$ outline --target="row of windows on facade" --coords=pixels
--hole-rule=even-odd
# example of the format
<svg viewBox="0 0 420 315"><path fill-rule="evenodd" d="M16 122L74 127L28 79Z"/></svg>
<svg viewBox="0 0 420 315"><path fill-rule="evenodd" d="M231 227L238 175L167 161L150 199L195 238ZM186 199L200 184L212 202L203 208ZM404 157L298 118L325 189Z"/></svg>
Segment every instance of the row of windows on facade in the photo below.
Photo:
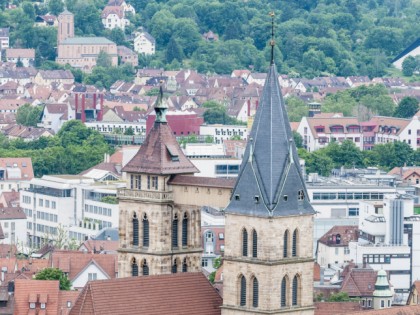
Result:
<svg viewBox="0 0 420 315"><path fill-rule="evenodd" d="M375 192L334 192L326 192L324 193L313 193L313 200L368 200L381 200L385 197L383 193Z"/></svg>
<svg viewBox="0 0 420 315"><path fill-rule="evenodd" d="M146 259L143 259L140 264L141 269L141 273L144 277L149 275L149 267ZM132 272L132 276L139 276L139 266L135 258L132 258L131 264ZM179 264L177 259L174 259L174 260L171 267L171 271L172 273L176 273L178 272ZM188 270L187 260L185 257L181 265L181 271L183 272L187 272Z"/></svg>
<svg viewBox="0 0 420 315"><path fill-rule="evenodd" d="M22 203L29 204L31 203L31 197L27 196L23 196L22 201ZM44 207L44 199L39 199L38 201L38 205L41 207ZM50 208L50 200L45 199L45 208ZM51 201L51 207L52 209L56 209L56 203L55 201Z"/></svg>
<svg viewBox="0 0 420 315"><path fill-rule="evenodd" d="M136 189L140 190L142 186L141 185L141 175L131 175L130 180L130 188L132 189ZM152 176L148 175L147 178L147 189L151 189L158 190L158 176Z"/></svg>
<svg viewBox="0 0 420 315"><path fill-rule="evenodd" d="M148 247L150 238L149 233L149 222L148 218L146 214L144 214L142 220L142 232L143 240L142 247ZM176 213L172 222L172 247L176 249L179 245L178 235L179 219ZM132 220L133 228L133 241L132 239L133 246L139 246L139 219L135 213ZM188 217L186 213L185 213L182 219L182 237L181 235L182 242L182 246L188 246Z"/></svg>
<svg viewBox="0 0 420 315"><path fill-rule="evenodd" d="M87 212L95 214L103 215L111 217L112 215L112 209L108 208L106 208L90 205L85 204L85 212Z"/></svg>
<svg viewBox="0 0 420 315"><path fill-rule="evenodd" d="M287 276L284 276L281 282L280 299L280 307L286 307L290 306L290 302L292 306L296 306L300 305L300 290L301 292L300 283L300 279L298 275L295 275L292 282L291 295L291 301L288 300L290 295L289 288L289 280ZM259 305L259 285L257 277L252 277L249 288L252 293L251 298L252 296L250 305L247 300L247 281L245 276L241 275L239 278L239 305L244 307L248 305L257 308Z"/></svg>
<svg viewBox="0 0 420 315"><path fill-rule="evenodd" d="M292 241L291 254L289 251L289 244L290 234L289 229L285 231L283 239L283 259L291 256L296 258L298 251L299 233L297 229L295 229L292 236ZM252 248L252 258L258 258L258 236L256 230L254 229L251 234ZM242 256L248 257L248 231L244 228L242 231Z"/></svg>

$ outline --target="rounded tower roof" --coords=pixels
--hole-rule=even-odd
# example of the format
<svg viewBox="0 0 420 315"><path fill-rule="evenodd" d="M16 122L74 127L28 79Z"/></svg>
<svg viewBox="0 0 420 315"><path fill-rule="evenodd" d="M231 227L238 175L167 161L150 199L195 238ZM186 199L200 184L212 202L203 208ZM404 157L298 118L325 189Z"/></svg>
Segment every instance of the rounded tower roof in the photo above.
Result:
<svg viewBox="0 0 420 315"><path fill-rule="evenodd" d="M373 296L376 297L392 297L392 293L389 284L387 277L387 274L385 270L379 270L377 276L377 280L375 284L375 291L373 292Z"/></svg>

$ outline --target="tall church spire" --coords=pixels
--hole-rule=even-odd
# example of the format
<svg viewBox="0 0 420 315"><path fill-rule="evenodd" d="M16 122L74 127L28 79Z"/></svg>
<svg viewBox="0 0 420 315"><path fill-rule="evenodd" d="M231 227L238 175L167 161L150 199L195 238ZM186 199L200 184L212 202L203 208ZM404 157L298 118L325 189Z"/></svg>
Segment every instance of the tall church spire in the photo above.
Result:
<svg viewBox="0 0 420 315"><path fill-rule="evenodd" d="M304 180L300 169L299 160L284 102L278 80L278 76L274 62L274 13L270 13L272 20L272 37L270 44L272 48L271 61L258 110L255 117L248 145L246 149L239 176L231 198L231 202L225 210L226 212L267 217L306 214L312 214L314 211L308 199Z"/></svg>

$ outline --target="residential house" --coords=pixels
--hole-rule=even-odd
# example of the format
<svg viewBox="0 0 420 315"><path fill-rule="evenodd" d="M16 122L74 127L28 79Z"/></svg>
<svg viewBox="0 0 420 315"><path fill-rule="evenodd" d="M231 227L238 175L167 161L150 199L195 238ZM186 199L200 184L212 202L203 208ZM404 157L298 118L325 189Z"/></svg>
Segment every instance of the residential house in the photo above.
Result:
<svg viewBox="0 0 420 315"><path fill-rule="evenodd" d="M130 314L137 314L140 309L143 313L151 315L170 314L194 314L221 315L222 298L219 294L212 286L205 276L200 272L187 272L182 273L163 275L139 277L130 277L101 281L93 281L88 283L81 293L69 315L84 314L89 311L93 315ZM161 303L163 297L165 302ZM90 305L95 305L94 309ZM144 292L148 292L147 296Z"/></svg>
<svg viewBox="0 0 420 315"><path fill-rule="evenodd" d="M357 241L358 237L358 226L334 226L325 234L318 240L316 251L316 257L318 264L325 267L330 264L343 265L350 261L349 256L350 252L349 247L349 242L353 241Z"/></svg>
<svg viewBox="0 0 420 315"><path fill-rule="evenodd" d="M116 241L110 240L101 240L89 239L84 242L79 246L78 250L83 252L90 253L112 254L117 254L117 250L119 246L119 242L117 239Z"/></svg>
<svg viewBox="0 0 420 315"><path fill-rule="evenodd" d="M39 70L37 74L34 79L34 83L41 86L50 86L55 83L62 84L74 84L74 77L71 71L69 70Z"/></svg>
<svg viewBox="0 0 420 315"><path fill-rule="evenodd" d="M48 129L42 128L31 127L20 125L14 123L3 127L1 131L8 139L21 139L26 142L36 140L42 137L49 137L54 135L53 131Z"/></svg>
<svg viewBox="0 0 420 315"><path fill-rule="evenodd" d="M24 92L24 87L20 85L14 81L9 81L1 85L0 86L0 95L13 95L17 96L19 94L23 94Z"/></svg>
<svg viewBox="0 0 420 315"><path fill-rule="evenodd" d="M353 88L364 85L371 85L372 83L369 77L365 76L350 76L346 78L346 80L350 87Z"/></svg>
<svg viewBox="0 0 420 315"><path fill-rule="evenodd" d="M19 207L19 202L20 196L18 191L4 191L0 193L0 208L17 207Z"/></svg>
<svg viewBox="0 0 420 315"><path fill-rule="evenodd" d="M21 207L0 207L0 224L1 224L4 237L5 238L1 241L5 244L14 244L25 245L27 242L27 235L26 231L27 221L27 217L24 211Z"/></svg>
<svg viewBox="0 0 420 315"><path fill-rule="evenodd" d="M263 86L265 82L266 78L266 73L251 73L246 79L247 83L250 84L255 83L261 86Z"/></svg>
<svg viewBox="0 0 420 315"><path fill-rule="evenodd" d="M232 77L240 78L244 80L251 74L251 71L246 69L242 70L233 70L231 76Z"/></svg>
<svg viewBox="0 0 420 315"><path fill-rule="evenodd" d="M237 125L223 125L218 124L214 125L200 125L200 135L204 135L204 136L208 135L213 137L215 143L223 143L224 140L230 140L234 136L236 136L243 140L247 140L248 134L248 130L247 126Z"/></svg>
<svg viewBox="0 0 420 315"><path fill-rule="evenodd" d="M50 257L50 266L62 270L67 276L71 283L73 289L83 289L88 282L88 281L110 279L115 279L118 275L118 255L109 253L108 254L84 252L82 251L75 251L55 250Z"/></svg>
<svg viewBox="0 0 420 315"><path fill-rule="evenodd" d="M55 15L47 14L45 15L40 15L36 16L35 21L35 26L44 26L44 27L48 26L57 27L58 25L58 20L56 16Z"/></svg>
<svg viewBox="0 0 420 315"><path fill-rule="evenodd" d="M388 174L390 175L394 175L404 183L409 185L420 184L420 167L394 167Z"/></svg>
<svg viewBox="0 0 420 315"><path fill-rule="evenodd" d="M8 62L12 62L16 64L18 64L18 62L21 62L22 66L25 67L29 67L34 65L35 59L35 49L17 49L10 48L6 49L6 59Z"/></svg>
<svg viewBox="0 0 420 315"><path fill-rule="evenodd" d="M141 31L133 33L135 34L134 43L134 51L135 51L140 54L149 55L154 55L156 47L155 48L156 42L154 38L154 37L147 32L143 30Z"/></svg>
<svg viewBox="0 0 420 315"><path fill-rule="evenodd" d="M123 30L130 24L129 20L125 18L125 12L123 8L119 6L112 6L106 5L101 13L101 17L102 23L106 29L110 29L119 28Z"/></svg>
<svg viewBox="0 0 420 315"><path fill-rule="evenodd" d="M9 28L0 28L0 50L1 52L4 48L5 49L9 48Z"/></svg>
<svg viewBox="0 0 420 315"><path fill-rule="evenodd" d="M202 36L205 41L214 42L212 41L217 41L219 40L219 36L216 34L215 34L210 30L209 32L203 33L203 35Z"/></svg>
<svg viewBox="0 0 420 315"><path fill-rule="evenodd" d="M419 300L420 290L420 282L419 280L415 280L412 285L410 289L410 292L407 301L407 305L416 305L420 304L420 298Z"/></svg>
<svg viewBox="0 0 420 315"><path fill-rule="evenodd" d="M202 269L209 273L214 272L214 263L215 259L220 257L224 254L225 234L225 228L224 213L215 209L211 207L203 207L201 210L202 215L201 219L202 221L201 228L202 242L203 246L202 265Z"/></svg>
<svg viewBox="0 0 420 315"><path fill-rule="evenodd" d="M120 63L123 64L127 63L132 65L133 67L137 67L138 65L138 54L133 51L125 46L117 46L117 50L118 56L120 59Z"/></svg>
<svg viewBox="0 0 420 315"><path fill-rule="evenodd" d="M154 77L162 76L164 72L164 70L163 68L159 69L145 68L141 69L138 69L136 74L135 83L135 84L144 85L145 85L148 80ZM135 51L137 51L136 48Z"/></svg>
<svg viewBox="0 0 420 315"><path fill-rule="evenodd" d="M121 7L126 14L129 13L133 15L135 15L135 10L133 6L129 3L128 3L124 0L109 0L107 4L107 6L116 6Z"/></svg>
<svg viewBox="0 0 420 315"><path fill-rule="evenodd" d="M69 103L61 104L56 104L52 103L45 105L43 110L40 123L38 123L38 127L44 128L52 131L56 134L60 130L64 123L68 121L76 118L75 111L71 107Z"/></svg>
<svg viewBox="0 0 420 315"><path fill-rule="evenodd" d="M179 110L183 111L197 108L198 106L197 104L192 97L188 96L172 96L168 98L168 105L176 110Z"/></svg>
<svg viewBox="0 0 420 315"><path fill-rule="evenodd" d="M419 38L406 48L392 60L393 65L398 69L402 70L402 64L407 57L410 56L415 57L420 55L420 36Z"/></svg>
<svg viewBox="0 0 420 315"><path fill-rule="evenodd" d="M31 158L0 158L0 192L18 191L24 187L28 187L29 183L34 177L34 176Z"/></svg>

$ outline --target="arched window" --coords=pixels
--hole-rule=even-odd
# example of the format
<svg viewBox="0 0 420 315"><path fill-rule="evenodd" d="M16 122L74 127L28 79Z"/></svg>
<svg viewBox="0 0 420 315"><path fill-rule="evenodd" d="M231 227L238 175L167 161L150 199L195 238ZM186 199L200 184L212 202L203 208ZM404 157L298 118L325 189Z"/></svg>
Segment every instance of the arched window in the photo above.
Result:
<svg viewBox="0 0 420 315"><path fill-rule="evenodd" d="M284 238L283 242L284 240L283 249L283 257L286 258L288 257L288 248L289 236L289 232L287 229L284 234Z"/></svg>
<svg viewBox="0 0 420 315"><path fill-rule="evenodd" d="M144 259L142 265L142 270L143 276L148 276L149 274L149 267L148 267L146 259Z"/></svg>
<svg viewBox="0 0 420 315"><path fill-rule="evenodd" d="M257 258L258 247L258 243L257 234L256 230L253 230L252 239L253 243L251 244L253 244L252 251L252 256L253 258Z"/></svg>
<svg viewBox="0 0 420 315"><path fill-rule="evenodd" d="M246 257L248 256L248 234L246 229L244 228L242 232L242 239L243 243L242 250L242 255Z"/></svg>
<svg viewBox="0 0 420 315"><path fill-rule="evenodd" d="M147 216L147 214L144 214L143 221L143 245L144 247L148 247L149 245L149 222Z"/></svg>
<svg viewBox="0 0 420 315"><path fill-rule="evenodd" d="M188 244L188 218L187 213L185 213L182 222L182 246L187 246Z"/></svg>
<svg viewBox="0 0 420 315"><path fill-rule="evenodd" d="M188 268L187 264L187 260L188 259L184 258L182 266L182 272L187 272L187 266Z"/></svg>
<svg viewBox="0 0 420 315"><path fill-rule="evenodd" d="M293 279L292 288L292 305L294 306L298 305L299 299L298 295L299 293L299 287L298 289L299 284L299 280L297 275L295 275Z"/></svg>
<svg viewBox="0 0 420 315"><path fill-rule="evenodd" d="M297 245L298 241L298 231L296 228L293 233L292 244L292 256L295 257L297 256L297 252L298 248L297 249L298 243Z"/></svg>
<svg viewBox="0 0 420 315"><path fill-rule="evenodd" d="M259 295L258 288L258 282L257 278L253 278L253 297L252 302L253 307L258 307L258 301Z"/></svg>
<svg viewBox="0 0 420 315"><path fill-rule="evenodd" d="M245 276L242 275L240 279L240 306L245 306L246 304L246 281Z"/></svg>
<svg viewBox="0 0 420 315"><path fill-rule="evenodd" d="M139 224L138 220L137 215L138 214L134 213L132 221L133 227L133 246L138 246L139 244Z"/></svg>
<svg viewBox="0 0 420 315"><path fill-rule="evenodd" d="M174 248L178 247L178 219L177 215L175 215L172 224L172 247L174 247Z"/></svg>
<svg viewBox="0 0 420 315"><path fill-rule="evenodd" d="M174 259L172 267L172 273L177 273L177 267L178 269L177 261L178 260Z"/></svg>
<svg viewBox="0 0 420 315"><path fill-rule="evenodd" d="M133 258L132 261L132 274L133 278L134 276L138 276L138 266L135 258Z"/></svg>
<svg viewBox="0 0 420 315"><path fill-rule="evenodd" d="M288 281L286 277L287 276L283 277L281 284L281 307L286 307L287 305L287 293Z"/></svg>

